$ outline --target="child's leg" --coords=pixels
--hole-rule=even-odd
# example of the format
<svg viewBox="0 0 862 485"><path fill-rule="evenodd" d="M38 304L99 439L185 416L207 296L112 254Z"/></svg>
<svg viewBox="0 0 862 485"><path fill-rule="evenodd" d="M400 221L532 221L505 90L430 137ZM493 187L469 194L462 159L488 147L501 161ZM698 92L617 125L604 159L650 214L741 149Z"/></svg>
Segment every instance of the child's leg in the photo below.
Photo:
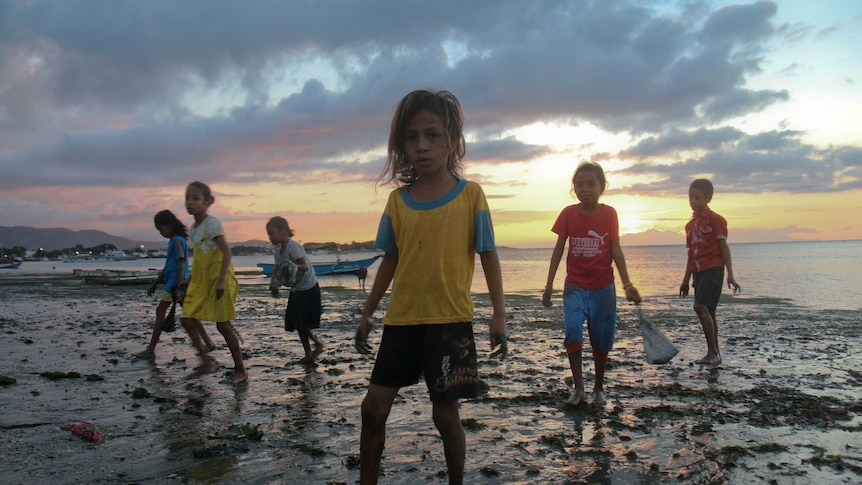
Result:
<svg viewBox="0 0 862 485"><path fill-rule="evenodd" d="M157 306L156 311L156 318L150 342L145 350L136 354L135 357L144 358L148 358L153 356L157 344L161 333L161 328L164 322L168 308L172 305L170 301L161 300Z"/></svg>
<svg viewBox="0 0 862 485"><path fill-rule="evenodd" d="M607 360L607 355L605 354L604 356L593 353L595 365L595 371L596 375L594 387L593 400L593 404L600 405L606 404L603 392L603 383Z"/></svg>
<svg viewBox="0 0 862 485"><path fill-rule="evenodd" d="M571 397L566 402L566 404L573 405L579 405L586 397L585 393L582 364L582 343L579 345L577 345L577 350L569 350L570 348L574 349L575 347L571 346L567 346L567 355L570 365L572 376L574 391Z"/></svg>
<svg viewBox="0 0 862 485"><path fill-rule="evenodd" d="M586 290L572 286L566 286L563 293L565 324L565 336L564 343L572 374L574 390L570 398L566 401L567 405L575 406L581 403L585 398L582 364L583 332L583 324L587 320L586 303Z"/></svg>
<svg viewBox="0 0 862 485"><path fill-rule="evenodd" d="M205 330L201 321L197 319L189 318L181 318L181 322L191 339L194 346L197 350L201 363L189 377L191 378L206 374L215 372L216 368L213 361L208 354L209 350L204 342Z"/></svg>
<svg viewBox="0 0 862 485"><path fill-rule="evenodd" d="M234 371L232 376L229 381L235 384L247 380L248 376L244 364L238 335L228 320L224 322L217 322L217 328L224 338L230 350L234 363Z"/></svg>
<svg viewBox="0 0 862 485"><path fill-rule="evenodd" d="M717 365L721 363L718 345L718 331L715 313L722 289L724 272L724 268L712 268L701 272L695 273L693 278L695 297L694 309L701 324L707 344L707 354L697 362L698 364Z"/></svg>
<svg viewBox="0 0 862 485"><path fill-rule="evenodd" d="M361 405L360 461L360 484L374 484L378 482L381 461L385 442L386 422L390 413L392 404L399 388L370 384L365 397Z"/></svg>
<svg viewBox="0 0 862 485"><path fill-rule="evenodd" d="M207 350L204 346L200 329L202 326L201 322L192 318L181 318L181 323L192 341L193 346L198 350L198 354L202 356L207 353Z"/></svg>
<svg viewBox="0 0 862 485"><path fill-rule="evenodd" d="M211 339L203 324L200 320L196 320L201 338L205 347L208 353L209 352L216 350L216 346Z"/></svg>
<svg viewBox="0 0 862 485"><path fill-rule="evenodd" d="M310 341L310 331L307 329L299 329L298 332L306 356L311 356L312 352Z"/></svg>
<svg viewBox="0 0 862 485"><path fill-rule="evenodd" d="M464 430L460 418L458 400L450 403L442 404L434 403L432 407L432 414L435 425L440 433L443 443L450 484L458 484L463 483L464 467L466 451L466 443Z"/></svg>
<svg viewBox="0 0 862 485"><path fill-rule="evenodd" d="M717 324L715 320L715 311L708 308L704 305L695 303L694 308L698 316L707 344L707 354L701 359L696 362L700 364L716 365L721 363L721 361L718 344L718 333Z"/></svg>
<svg viewBox="0 0 862 485"><path fill-rule="evenodd" d="M198 319L194 319L193 324L196 329L196 332L199 336L205 350L205 355L216 349L215 345L212 341L208 334L202 321Z"/></svg>
<svg viewBox="0 0 862 485"><path fill-rule="evenodd" d="M314 350L312 354L315 359L324 351L324 347L321 341L309 330L309 336L312 342L314 342Z"/></svg>
<svg viewBox="0 0 862 485"><path fill-rule="evenodd" d="M615 286L612 284L604 288L591 291L588 300L588 310L589 314L588 329L596 372L594 387L593 403L601 405L605 403L603 392L603 384L608 356L614 345L617 313L616 308L616 295Z"/></svg>
<svg viewBox="0 0 862 485"><path fill-rule="evenodd" d="M710 311L710 315L712 319L713 325L713 338L715 342L715 351L718 358L717 364L721 364L721 356L719 347L718 332L718 326L717 324L716 309L711 307Z"/></svg>
<svg viewBox="0 0 862 485"><path fill-rule="evenodd" d="M313 363L323 350L323 345L309 329L299 329L298 333L305 352L305 357L299 361L300 363L307 364ZM314 349L312 352L311 342L314 341Z"/></svg>

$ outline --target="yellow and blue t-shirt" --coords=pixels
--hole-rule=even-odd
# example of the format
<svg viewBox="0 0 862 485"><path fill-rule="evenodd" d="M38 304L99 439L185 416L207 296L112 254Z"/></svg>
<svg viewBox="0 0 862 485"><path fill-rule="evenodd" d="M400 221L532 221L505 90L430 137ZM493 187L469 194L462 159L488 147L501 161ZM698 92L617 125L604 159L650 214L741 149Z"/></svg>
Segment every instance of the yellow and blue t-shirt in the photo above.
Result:
<svg viewBox="0 0 862 485"><path fill-rule="evenodd" d="M456 188L434 201L420 202L413 199L406 188L400 188L391 192L379 226L375 246L387 253L399 257L393 279L390 300L383 322L387 325L438 324L472 321L474 308L470 293L476 252L496 251L492 221L484 192L479 184L459 178Z"/></svg>

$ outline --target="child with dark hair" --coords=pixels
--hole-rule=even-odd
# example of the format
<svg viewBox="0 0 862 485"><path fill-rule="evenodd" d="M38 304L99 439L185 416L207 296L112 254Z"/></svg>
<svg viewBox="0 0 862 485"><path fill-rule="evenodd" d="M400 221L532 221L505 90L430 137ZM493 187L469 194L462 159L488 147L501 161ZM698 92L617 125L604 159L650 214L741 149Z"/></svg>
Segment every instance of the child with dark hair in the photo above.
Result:
<svg viewBox="0 0 862 485"><path fill-rule="evenodd" d="M689 186L689 203L693 213L692 219L685 226L688 258L684 277L679 289L681 298L688 295L690 278L695 292L694 308L702 327L707 343L707 354L695 363L705 366L719 366L722 361L719 348L716 311L723 284L725 266L727 270L727 286L735 293L742 290L734 278L730 251L727 241L728 234L727 221L709 208L714 192L713 184L707 179L696 179Z"/></svg>
<svg viewBox="0 0 862 485"><path fill-rule="evenodd" d="M574 390L565 405L576 406L586 401L582 364L583 326L586 321L595 367L595 378L592 403L600 406L605 404L603 384L608 356L614 344L617 315L616 291L612 262L619 273L627 300L637 302L641 300L639 293L629 278L624 255L620 245L618 216L614 208L598 201L607 187L607 181L600 165L588 162L578 165L572 179L572 190L581 203L564 207L551 230L557 234L557 242L552 253L548 275L542 301L545 306L550 307L554 279L567 242L569 246L566 262L567 270L563 295L565 326L564 344L571 370Z"/></svg>
<svg viewBox="0 0 862 485"><path fill-rule="evenodd" d="M313 364L323 350L322 342L311 331L320 327L322 308L320 289L313 266L309 261L304 248L292 238L294 232L284 217L276 216L270 219L266 225L266 232L272 244L277 246L274 256L274 270L270 289L274 297L279 296L279 283L286 265L296 265L296 270L292 278L287 278L291 287L284 319L284 327L286 331L297 331L306 355L297 362L304 364ZM310 342L314 342L313 350Z"/></svg>
<svg viewBox="0 0 862 485"><path fill-rule="evenodd" d="M235 304L238 293L238 284L233 268L230 249L221 222L208 214L208 210L215 200L209 186L196 180L187 186L185 196L185 205L188 213L194 217L194 223L189 230L194 249L191 276L179 285L187 288L181 321L198 351L201 364L190 377L216 372L216 368L203 338L205 332L201 321L214 321L227 344L234 362L234 370L226 382L236 384L247 381L248 375L243 360L239 336L231 322L235 317Z"/></svg>
<svg viewBox="0 0 862 485"><path fill-rule="evenodd" d="M488 205L481 186L462 178L461 160L465 153L461 106L455 96L445 91L416 90L406 95L399 104L392 119L387 164L377 181L394 182L399 187L391 192L379 226L375 246L385 252L363 311L356 334L356 348L361 353L371 353L367 339L371 326L371 317L391 283L392 287L379 349L367 392L361 407L360 484L377 483L385 439L385 425L398 389L414 384L423 376L429 392L434 423L441 435L450 483L462 483L465 459L465 435L459 412L459 399L476 397L478 390L478 364L472 325L474 308L470 292L475 254L479 254L493 307L489 333L493 356L504 358L507 352L506 317L501 272Z"/></svg>
<svg viewBox="0 0 862 485"><path fill-rule="evenodd" d="M178 287L178 283L184 280L189 273L188 254L188 229L170 210L163 210L154 215L154 225L162 236L169 239L165 264L157 279L152 283L148 290L148 295L153 295L159 282L164 282L165 290L156 309L156 320L150 342L145 350L136 354L135 357L149 359L155 357L155 348L158 342L162 331L171 332L176 328L165 327L166 314L169 307L182 301L185 292ZM202 336L208 348L215 348L208 335L204 331Z"/></svg>

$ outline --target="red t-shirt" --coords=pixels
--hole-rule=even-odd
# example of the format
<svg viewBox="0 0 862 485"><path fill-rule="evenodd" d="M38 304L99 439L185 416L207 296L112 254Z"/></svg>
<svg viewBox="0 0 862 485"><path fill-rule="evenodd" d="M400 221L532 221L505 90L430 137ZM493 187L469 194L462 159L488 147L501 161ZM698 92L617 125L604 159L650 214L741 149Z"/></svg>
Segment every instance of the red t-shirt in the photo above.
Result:
<svg viewBox="0 0 862 485"><path fill-rule="evenodd" d="M566 262L567 266L566 285L572 285L586 289L600 289L614 282L614 278L610 248L610 241L619 239L619 227L617 213L612 207L602 204L598 214L588 216L581 213L579 204L565 207L558 217L552 229L555 234L568 237L569 245Z"/></svg>
<svg viewBox="0 0 862 485"><path fill-rule="evenodd" d="M686 242L690 262L689 269L694 272L699 272L713 268L723 268L725 264L718 241L727 239L728 232L726 219L706 207L699 214L695 214L685 227L686 235Z"/></svg>

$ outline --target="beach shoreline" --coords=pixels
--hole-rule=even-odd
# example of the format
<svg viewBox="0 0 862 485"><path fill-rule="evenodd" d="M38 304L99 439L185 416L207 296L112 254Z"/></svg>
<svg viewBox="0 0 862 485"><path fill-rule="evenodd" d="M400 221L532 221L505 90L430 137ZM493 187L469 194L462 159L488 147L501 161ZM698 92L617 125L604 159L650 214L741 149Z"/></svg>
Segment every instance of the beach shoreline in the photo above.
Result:
<svg viewBox="0 0 862 485"><path fill-rule="evenodd" d="M58 275L1 277L3 310L0 325L6 338L0 374L17 381L2 387L1 449L7 461L0 476L3 483L352 483L358 479L359 407L374 359L354 353L351 337L366 293L353 287L323 285L324 314L319 336L327 346L316 367L291 363L303 355L297 336L281 329L286 298L271 299L263 281L248 280L241 287L236 326L242 337L250 376L249 383L235 387L221 382L229 368L194 380L185 379L197 362L183 330L163 335L153 362L132 359L132 354L144 348L150 334L156 300L139 287L99 287ZM682 351L667 366L645 364L634 307L620 301L617 342L610 358L606 381L607 407L566 409L571 375L562 349L561 304L545 310L536 294L507 294L512 355L504 362L488 359L487 324L492 309L486 295L476 293L476 330L481 379L488 385L481 397L461 404L467 432L467 483L850 483L862 480L862 402L862 358L855 351L862 343L859 311L811 310L782 302L724 298L720 311L724 366L702 371L693 363L704 351L703 338L688 301L656 298L644 304L644 316L667 334ZM445 464L423 385L402 389L391 414L383 463L382 483L446 483ZM60 426L88 420L106 437L98 444L83 439ZM220 364L231 365L229 353L213 324L208 325ZM592 361L584 359L588 391L592 383ZM375 350L379 339L379 326L369 339Z"/></svg>

